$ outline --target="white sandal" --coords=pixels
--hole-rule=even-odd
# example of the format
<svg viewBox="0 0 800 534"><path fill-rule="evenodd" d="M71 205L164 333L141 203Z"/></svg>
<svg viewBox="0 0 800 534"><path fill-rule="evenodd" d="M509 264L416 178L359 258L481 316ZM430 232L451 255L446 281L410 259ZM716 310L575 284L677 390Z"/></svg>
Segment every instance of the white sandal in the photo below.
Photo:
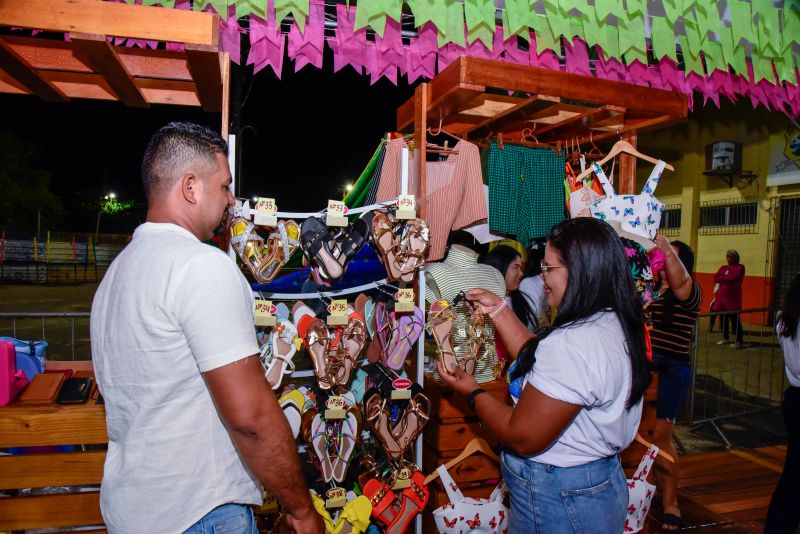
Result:
<svg viewBox="0 0 800 534"><path fill-rule="evenodd" d="M293 340L297 337L297 331L293 323L286 319L280 319L272 330L270 337L270 342L265 345L271 347L271 354L266 361L266 377L273 390L277 390L280 386L284 375L293 373L295 369L292 359L297 350Z"/></svg>

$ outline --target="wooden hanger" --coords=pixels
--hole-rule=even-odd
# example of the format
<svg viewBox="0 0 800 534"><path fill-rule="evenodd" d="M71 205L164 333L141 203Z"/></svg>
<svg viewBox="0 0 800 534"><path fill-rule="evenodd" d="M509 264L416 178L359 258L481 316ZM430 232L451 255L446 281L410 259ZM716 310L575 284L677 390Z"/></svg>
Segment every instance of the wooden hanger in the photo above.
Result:
<svg viewBox="0 0 800 534"><path fill-rule="evenodd" d="M468 457L477 452L481 452L485 455L499 463L499 458L482 438L473 438L466 446L462 452L462 453L445 464L445 468L449 470L450 469L464 460ZM425 477L424 484L426 485L440 476L437 470Z"/></svg>
<svg viewBox="0 0 800 534"><path fill-rule="evenodd" d="M639 443L648 449L653 445L648 442L637 433L635 437L635 441ZM669 454L659 449L658 454L666 459L674 464L675 462L674 458Z"/></svg>
<svg viewBox="0 0 800 534"><path fill-rule="evenodd" d="M603 165L618 155L623 152L653 164L657 164L659 160L641 153L627 141L621 140L614 144L614 145L606 157L599 161L599 165ZM593 172L593 167L589 167L577 177L575 181L581 181ZM667 163L664 168L674 172L674 167Z"/></svg>

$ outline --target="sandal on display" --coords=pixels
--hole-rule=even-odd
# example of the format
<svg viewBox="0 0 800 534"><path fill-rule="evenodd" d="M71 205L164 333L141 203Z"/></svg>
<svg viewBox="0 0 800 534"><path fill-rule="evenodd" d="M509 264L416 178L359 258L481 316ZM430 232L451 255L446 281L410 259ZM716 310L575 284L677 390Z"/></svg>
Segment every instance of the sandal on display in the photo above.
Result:
<svg viewBox="0 0 800 534"><path fill-rule="evenodd" d="M347 417L339 424L337 439L337 454L332 460L332 476L333 480L339 483L343 482L347 473L349 462L360 434L360 426L358 412L352 405L347 409Z"/></svg>
<svg viewBox="0 0 800 534"><path fill-rule="evenodd" d="M276 226L276 231L270 234L265 247L264 240L257 234L254 224L237 215L231 222L230 228L231 244L244 264L259 283L269 283L280 271L300 244L300 228L295 221L279 221Z"/></svg>
<svg viewBox="0 0 800 534"><path fill-rule="evenodd" d="M400 281L402 273L396 257L396 251L397 247L394 232L394 223L393 218L381 211L373 211L365 214L363 218L369 224L371 240L387 272L387 279L395 281Z"/></svg>
<svg viewBox="0 0 800 534"><path fill-rule="evenodd" d="M333 467L329 450L330 443L328 433L328 425L321 413L316 413L313 418L310 428L310 445L320 463L320 467L323 479L327 483L331 481L333 477Z"/></svg>
<svg viewBox="0 0 800 534"><path fill-rule="evenodd" d="M309 217L302 222L301 229L301 240L304 254L319 267L325 277L332 281L338 280L344 273L344 265L337 260L342 254L336 239L330 234L326 225L318 217Z"/></svg>
<svg viewBox="0 0 800 534"><path fill-rule="evenodd" d="M400 508L393 521L388 524L385 530L385 534L404 534L416 515L423 511L428 501L430 492L423 482L425 477L419 470L414 470L410 482L410 486L402 490L399 496L400 500Z"/></svg>
<svg viewBox="0 0 800 534"><path fill-rule="evenodd" d="M430 233L427 223L423 219L415 218L407 222L401 239L399 243L399 249L398 258L401 263L400 267L401 275L400 282L410 283L414 280L417 270L424 260L429 247Z"/></svg>
<svg viewBox="0 0 800 534"><path fill-rule="evenodd" d="M295 366L292 359L296 351L294 340L297 335L297 331L294 325L289 321L285 319L281 319L272 330L270 338L270 345L272 346L271 355L267 360L266 365L266 377L273 390L279 389L284 375L291 374L294 370Z"/></svg>
<svg viewBox="0 0 800 534"><path fill-rule="evenodd" d="M317 512L323 519L325 526L326 534L361 534L365 532L370 523L369 519L372 511L372 506L368 498L362 495L348 501L342 509L335 522L331 516L330 512L325 506L325 501L312 492L311 496L313 505ZM347 495L353 495L352 491Z"/></svg>
<svg viewBox="0 0 800 534"><path fill-rule="evenodd" d="M399 510L399 502L397 507L393 506L397 500L397 496L388 484L377 478L371 478L362 488L363 495L369 499L372 507L371 516L384 526L391 524L395 519Z"/></svg>
<svg viewBox="0 0 800 534"><path fill-rule="evenodd" d="M433 336L437 346L438 358L443 368L448 371L458 366L458 360L452 346L451 335L456 318L455 313L450 304L445 300L439 300L432 303L429 310L428 322L425 329Z"/></svg>
<svg viewBox="0 0 800 534"><path fill-rule="evenodd" d="M417 342L424 328L424 319L423 314L420 308L415 307L413 315L401 315L399 320L396 320L396 325L392 330L397 332L395 345L390 348L385 361L386 366L396 371L402 370L404 366L406 358L413 345Z"/></svg>
<svg viewBox="0 0 800 534"><path fill-rule="evenodd" d="M256 280L260 281L260 276L259 271L264 258L265 252L264 240L259 236L255 230L255 225L242 217L238 216L231 221L230 230L231 244L242 262L249 270Z"/></svg>
<svg viewBox="0 0 800 534"><path fill-rule="evenodd" d="M430 416L430 403L419 385L412 383L411 390L413 395L394 423L389 408L389 401L383 397L377 388L373 388L365 394L364 409L368 425L384 450L389 459L396 461L402 459L405 453L411 446L416 438L422 431Z"/></svg>
<svg viewBox="0 0 800 534"><path fill-rule="evenodd" d="M339 342L338 350L342 350L343 362L343 372L337 376L336 383L338 385L346 386L350 381L352 373L356 366L359 357L366 344L367 338L367 333L363 318L360 314L354 312L350 314L347 325L343 329Z"/></svg>
<svg viewBox="0 0 800 534"><path fill-rule="evenodd" d="M305 403L305 398L302 393L296 390L292 390L281 397L278 402L290 426L294 438L297 439L300 433L302 420L301 411Z"/></svg>
<svg viewBox="0 0 800 534"><path fill-rule="evenodd" d="M339 260L343 268L351 259L355 257L366 242L370 231L368 222L364 218L359 218L342 231L336 240L342 253Z"/></svg>
<svg viewBox="0 0 800 534"><path fill-rule="evenodd" d="M390 315L386 304L382 302L378 302L375 306L375 313L376 332L381 348L381 359L384 364L388 354L392 347L396 346L399 333L397 329L393 327Z"/></svg>

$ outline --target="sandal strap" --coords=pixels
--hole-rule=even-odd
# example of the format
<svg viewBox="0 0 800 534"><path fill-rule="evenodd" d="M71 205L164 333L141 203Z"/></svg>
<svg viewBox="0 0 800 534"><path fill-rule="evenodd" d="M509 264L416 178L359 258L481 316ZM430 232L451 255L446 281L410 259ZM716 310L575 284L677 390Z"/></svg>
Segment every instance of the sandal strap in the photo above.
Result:
<svg viewBox="0 0 800 534"><path fill-rule="evenodd" d="M231 237L231 243L236 250L240 255L244 254L244 250L246 245L248 241L253 240L250 236L254 233L255 226L251 221L246 221L246 226L245 231L238 235ZM261 238L256 234L256 239L260 240Z"/></svg>

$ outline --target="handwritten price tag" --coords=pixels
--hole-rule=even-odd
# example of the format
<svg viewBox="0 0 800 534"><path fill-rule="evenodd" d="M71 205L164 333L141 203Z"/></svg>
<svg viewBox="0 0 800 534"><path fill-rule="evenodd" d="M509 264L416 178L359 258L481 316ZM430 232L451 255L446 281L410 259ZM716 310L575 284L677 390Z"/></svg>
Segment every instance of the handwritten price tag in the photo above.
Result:
<svg viewBox="0 0 800 534"><path fill-rule="evenodd" d="M413 219L416 218L416 204L414 195L400 195L397 202L397 206L396 219L401 220Z"/></svg>
<svg viewBox="0 0 800 534"><path fill-rule="evenodd" d="M325 503L326 509L336 508L340 508L344 506L347 502L346 492L344 488L337 488L339 487L330 489L326 493L326 501Z"/></svg>
<svg viewBox="0 0 800 534"><path fill-rule="evenodd" d="M255 326L276 326L276 319L273 314L275 313L276 308L270 300L255 299Z"/></svg>
<svg viewBox="0 0 800 534"><path fill-rule="evenodd" d="M396 472L395 482L392 489L404 489L410 487L410 482L411 474L410 469L404 468Z"/></svg>
<svg viewBox="0 0 800 534"><path fill-rule="evenodd" d="M328 420L335 420L344 419L346 415L345 406L346 408L346 403L344 397L340 396L330 396L326 402L325 419Z"/></svg>
<svg viewBox="0 0 800 534"><path fill-rule="evenodd" d="M348 305L347 300L341 299L343 300L333 300L328 307L327 325L340 326L348 324Z"/></svg>
<svg viewBox="0 0 800 534"><path fill-rule="evenodd" d="M414 312L414 307L415 293L413 288L401 288L395 295L396 301L395 308L395 312L403 313L408 312Z"/></svg>
<svg viewBox="0 0 800 534"><path fill-rule="evenodd" d="M343 201L328 200L328 202L326 222L327 226L340 227L345 227L349 224L346 215L348 210Z"/></svg>
<svg viewBox="0 0 800 534"><path fill-rule="evenodd" d="M256 212L254 219L254 224L262 226L271 226L273 227L277 225L277 220L276 216L277 208L274 198L259 197L255 207Z"/></svg>

